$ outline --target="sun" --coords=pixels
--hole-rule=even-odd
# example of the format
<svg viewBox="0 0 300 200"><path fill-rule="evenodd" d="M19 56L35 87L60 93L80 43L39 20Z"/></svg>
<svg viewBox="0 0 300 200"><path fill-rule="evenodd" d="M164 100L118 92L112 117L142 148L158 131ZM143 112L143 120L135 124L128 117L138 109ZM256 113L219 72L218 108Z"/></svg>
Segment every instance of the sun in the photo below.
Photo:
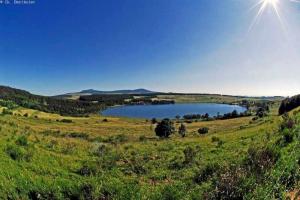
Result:
<svg viewBox="0 0 300 200"><path fill-rule="evenodd" d="M275 7L277 6L279 0L264 0L264 3L272 6Z"/></svg>
<svg viewBox="0 0 300 200"><path fill-rule="evenodd" d="M253 6L253 9L257 7L259 7L258 13L256 15L249 29L249 31L251 30L254 25L258 22L262 14L263 14L267 7L271 7L275 13L278 19L283 26L283 22L279 11L279 6L280 0L259 0L259 2ZM292 1L299 1L297 0L289 0Z"/></svg>

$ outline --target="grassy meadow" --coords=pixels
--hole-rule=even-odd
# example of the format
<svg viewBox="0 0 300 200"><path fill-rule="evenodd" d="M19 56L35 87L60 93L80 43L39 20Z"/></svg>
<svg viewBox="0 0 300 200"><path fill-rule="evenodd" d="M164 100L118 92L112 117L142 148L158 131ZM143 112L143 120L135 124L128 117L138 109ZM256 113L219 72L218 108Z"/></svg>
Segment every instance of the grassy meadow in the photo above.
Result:
<svg viewBox="0 0 300 200"><path fill-rule="evenodd" d="M273 199L295 197L298 192L297 188L300 175L299 170L299 127L297 123L300 118L297 110L290 113L290 117L286 120L277 115L278 104L274 104L268 116L253 121L253 116L225 120L199 121L185 124L187 128L187 135L183 138L177 132L167 139L161 139L155 136L155 124L143 119L113 118L94 115L87 117L67 117L19 107L12 110L12 113L0 115L0 199L152 199L240 199L241 195L245 199ZM209 134L201 135L196 131L202 127L209 127ZM283 129L278 128L287 120L293 120L294 124ZM175 121L176 130L181 123ZM285 141L288 133L292 139Z"/></svg>

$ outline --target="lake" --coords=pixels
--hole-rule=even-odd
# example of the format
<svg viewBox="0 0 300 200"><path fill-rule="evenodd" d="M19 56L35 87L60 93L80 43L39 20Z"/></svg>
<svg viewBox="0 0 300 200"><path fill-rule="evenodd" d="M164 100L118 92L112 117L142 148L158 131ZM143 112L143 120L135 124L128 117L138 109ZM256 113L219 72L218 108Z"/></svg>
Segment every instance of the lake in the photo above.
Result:
<svg viewBox="0 0 300 200"><path fill-rule="evenodd" d="M155 118L161 119L166 118L174 118L178 115L182 117L183 115L192 114L203 114L207 113L211 116L217 116L218 113L222 115L236 110L240 113L246 111L246 108L240 106L234 105L223 104L205 103L181 103L179 104L175 104L153 105L131 105L111 107L101 112L101 114L104 116L131 117L132 118L144 118L148 119Z"/></svg>

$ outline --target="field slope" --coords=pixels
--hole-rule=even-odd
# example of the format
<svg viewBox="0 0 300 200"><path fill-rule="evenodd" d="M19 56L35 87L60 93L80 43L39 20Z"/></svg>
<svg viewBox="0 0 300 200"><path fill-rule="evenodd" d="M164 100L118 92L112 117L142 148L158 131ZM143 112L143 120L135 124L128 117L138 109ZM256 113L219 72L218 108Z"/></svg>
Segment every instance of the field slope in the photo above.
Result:
<svg viewBox="0 0 300 200"><path fill-rule="evenodd" d="M250 117L222 120L195 122L186 124L188 134L184 139L176 133L168 139L160 139L155 136L154 131L155 125L145 120L121 118L104 118L100 116L80 117L67 117L19 107L0 115L0 199L7 199L238 199L242 197L246 199L265 197L269 199L283 197L297 194L297 188L300 174L297 162L299 150L296 119L300 118L296 109L289 117L284 119L276 114L278 106L274 105L269 116L255 120ZM199 135L197 131L200 127L209 127L209 133L205 135ZM292 125L285 125L283 129L278 128L289 120L294 120Z"/></svg>

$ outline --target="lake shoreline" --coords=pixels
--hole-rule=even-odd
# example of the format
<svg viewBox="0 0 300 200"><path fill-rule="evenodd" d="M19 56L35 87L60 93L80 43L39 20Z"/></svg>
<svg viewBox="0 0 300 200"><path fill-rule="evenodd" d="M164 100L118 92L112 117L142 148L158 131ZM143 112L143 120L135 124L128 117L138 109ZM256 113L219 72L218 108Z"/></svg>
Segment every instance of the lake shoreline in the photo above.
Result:
<svg viewBox="0 0 300 200"><path fill-rule="evenodd" d="M106 117L119 117L134 118L147 119L156 118L160 119L167 118L175 119L177 115L178 116L182 117L186 115L198 114L203 115L207 113L211 117L215 117L219 115L223 115L234 111L235 110L240 113L247 111L247 108L239 105L235 105L215 103L176 103L174 104L170 104L154 105L150 104L142 105L115 105L108 108L100 112L100 115Z"/></svg>

